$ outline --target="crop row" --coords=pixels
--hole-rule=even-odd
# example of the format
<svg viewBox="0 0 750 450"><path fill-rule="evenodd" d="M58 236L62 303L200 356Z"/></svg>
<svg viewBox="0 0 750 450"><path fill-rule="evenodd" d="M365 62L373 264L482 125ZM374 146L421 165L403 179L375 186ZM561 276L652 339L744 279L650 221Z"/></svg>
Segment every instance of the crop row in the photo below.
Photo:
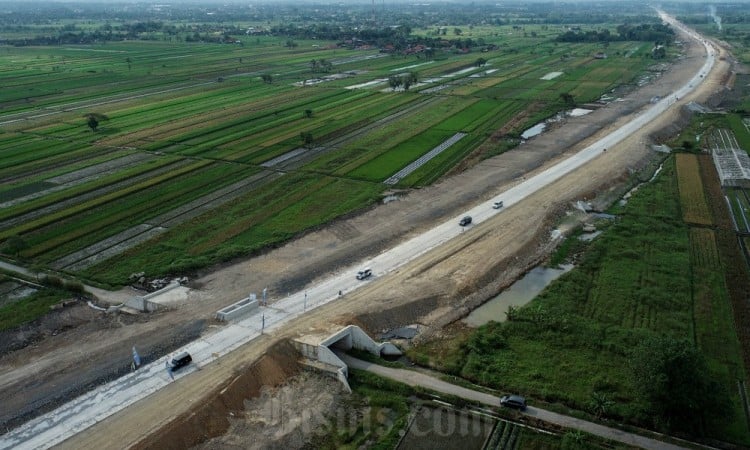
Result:
<svg viewBox="0 0 750 450"><path fill-rule="evenodd" d="M198 267L258 250L268 245L286 240L304 230L375 201L383 189L382 185L354 181L341 178L321 178L317 175L288 174L271 184L266 185L244 196L174 228L144 245L134 248L103 263L84 270L83 275L114 284L134 271L145 270L149 273L162 273Z"/></svg>
<svg viewBox="0 0 750 450"><path fill-rule="evenodd" d="M750 360L750 330L746 322L750 316L747 294L750 290L750 275L745 264L738 264L742 250L739 246L736 235L731 230L730 217L718 177L709 154L698 156L702 184L716 228L712 230L691 229L692 264L695 304L696 337L705 354L715 361L720 362L725 369L721 375L733 383L738 379L746 379Z"/></svg>
<svg viewBox="0 0 750 450"><path fill-rule="evenodd" d="M13 206L50 193L63 190L75 185L82 184L103 176L108 173L134 166L154 157L153 155L123 150L85 154L76 159L68 159L63 162L66 164L27 173L23 179L15 179L0 194L0 199L6 200L1 205L5 207Z"/></svg>
<svg viewBox="0 0 750 450"><path fill-rule="evenodd" d="M176 179L165 178L158 183L120 197L113 201L82 211L24 236L30 246L25 252L25 256L32 257L43 255L41 259L48 261L54 260L139 224L148 222L155 217L234 181L239 177L248 175L242 166L214 163L181 172ZM162 224L154 223L156 227Z"/></svg>
<svg viewBox="0 0 750 450"><path fill-rule="evenodd" d="M4 209L0 213L0 220L6 220L47 208L55 209L56 205L71 202L75 203L76 199L93 192L102 193L106 195L111 194L110 190L106 190L108 186L130 186L136 180L147 177L151 173L156 173L162 168L173 164L178 160L173 157L162 157L145 161L137 166L111 174L105 174L101 177L85 183L77 185L61 191L57 191L41 197Z"/></svg>
<svg viewBox="0 0 750 450"><path fill-rule="evenodd" d="M0 178L6 178L29 169L28 164L33 164L33 169L39 169L39 160L47 160L55 156L61 155L65 157L81 147L79 143L45 139L27 135L5 133L0 138L0 143L3 149L0 153ZM18 170L11 170L20 166Z"/></svg>
<svg viewBox="0 0 750 450"><path fill-rule="evenodd" d="M741 188L727 188L725 191L729 210L732 215L734 225L739 232L750 232L750 199L748 198L747 191Z"/></svg>
<svg viewBox="0 0 750 450"><path fill-rule="evenodd" d="M93 208L105 204L129 194L136 193L170 179L181 176L192 171L208 165L212 161L199 161L175 170L149 179L116 191L95 198L76 205L24 223L0 232L0 238L6 238L13 235L20 235L57 222Z"/></svg>
<svg viewBox="0 0 750 450"><path fill-rule="evenodd" d="M683 212L683 220L687 222L702 225L710 225L713 223L711 214L704 193L697 158L693 155L681 153L676 155L676 165L678 185L680 196L680 205Z"/></svg>

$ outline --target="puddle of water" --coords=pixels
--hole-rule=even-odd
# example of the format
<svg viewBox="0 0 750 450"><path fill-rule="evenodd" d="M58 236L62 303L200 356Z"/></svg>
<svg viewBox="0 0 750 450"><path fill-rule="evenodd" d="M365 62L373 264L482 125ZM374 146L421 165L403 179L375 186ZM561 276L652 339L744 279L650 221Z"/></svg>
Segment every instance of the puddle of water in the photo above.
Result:
<svg viewBox="0 0 750 450"><path fill-rule="evenodd" d="M546 127L546 123L542 122L542 123L537 124L523 132L521 136L522 139L528 139L532 137L536 136L542 133Z"/></svg>
<svg viewBox="0 0 750 450"><path fill-rule="evenodd" d="M663 164L660 164L652 176L647 182L641 183L635 186L625 194L619 202L619 205L622 206L626 205L630 197L644 184L652 182L659 174L663 168Z"/></svg>
<svg viewBox="0 0 750 450"><path fill-rule="evenodd" d="M575 108L568 112L568 116L574 117L578 117L586 115L592 112L593 110L581 108Z"/></svg>
<svg viewBox="0 0 750 450"><path fill-rule="evenodd" d="M542 77L541 76L541 80L551 80L558 77L564 73L562 72L551 72L549 73L548 73Z"/></svg>
<svg viewBox="0 0 750 450"><path fill-rule="evenodd" d="M584 233L580 235L578 239L584 242L589 242L596 238L596 237L602 233L602 232L603 231L599 230L594 232L588 233Z"/></svg>
<svg viewBox="0 0 750 450"><path fill-rule="evenodd" d="M417 326L408 326L390 330L379 337L384 340L393 339L410 339L417 335L419 331Z"/></svg>
<svg viewBox="0 0 750 450"><path fill-rule="evenodd" d="M14 282L6 282L4 283L0 283L0 307L7 306L22 300L27 297L32 295L37 292L37 289L29 286Z"/></svg>
<svg viewBox="0 0 750 450"><path fill-rule="evenodd" d="M521 135L521 139L528 139L542 133L546 128L548 123L552 123L561 121L566 117L579 117L591 113L593 110L581 108L574 108L574 109L558 113L555 116L537 124L526 130Z"/></svg>
<svg viewBox="0 0 750 450"><path fill-rule="evenodd" d="M506 321L506 313L509 306L523 306L535 297L551 282L574 267L573 265L564 265L559 268L553 268L537 267L533 269L503 292L471 312L463 321L470 327L478 327L490 321L502 322Z"/></svg>

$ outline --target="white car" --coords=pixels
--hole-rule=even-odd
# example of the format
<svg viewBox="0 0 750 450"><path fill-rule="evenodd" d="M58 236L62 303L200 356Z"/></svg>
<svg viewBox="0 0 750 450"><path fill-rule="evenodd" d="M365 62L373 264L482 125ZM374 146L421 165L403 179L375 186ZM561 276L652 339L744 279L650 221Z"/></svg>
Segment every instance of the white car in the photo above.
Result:
<svg viewBox="0 0 750 450"><path fill-rule="evenodd" d="M503 201L497 201L495 202L494 202L492 207L495 209L499 209L503 207Z"/></svg>
<svg viewBox="0 0 750 450"><path fill-rule="evenodd" d="M356 276L357 281L358 280L363 280L368 278L373 275L372 274L372 270L370 268L366 268L359 271L358 272Z"/></svg>

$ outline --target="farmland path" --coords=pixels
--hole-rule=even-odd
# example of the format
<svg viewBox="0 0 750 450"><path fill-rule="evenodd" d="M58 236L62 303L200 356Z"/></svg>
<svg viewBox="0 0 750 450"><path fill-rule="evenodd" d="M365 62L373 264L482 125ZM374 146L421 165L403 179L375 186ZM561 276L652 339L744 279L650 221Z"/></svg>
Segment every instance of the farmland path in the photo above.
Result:
<svg viewBox="0 0 750 450"><path fill-rule="evenodd" d="M345 354L337 354L350 368L363 370L412 386L424 387L439 392L497 407L501 406L497 396L459 386L446 382L428 374L411 370L391 368L360 360ZM575 429L611 440L650 450L678 450L686 448L666 442L613 428L543 409L529 406L522 414L567 428Z"/></svg>

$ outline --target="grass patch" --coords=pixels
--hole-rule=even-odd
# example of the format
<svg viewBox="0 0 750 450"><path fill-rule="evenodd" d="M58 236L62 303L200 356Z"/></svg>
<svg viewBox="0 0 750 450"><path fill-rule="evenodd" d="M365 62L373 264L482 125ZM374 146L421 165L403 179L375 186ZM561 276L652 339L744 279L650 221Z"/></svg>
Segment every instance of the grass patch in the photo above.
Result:
<svg viewBox="0 0 750 450"><path fill-rule="evenodd" d="M49 312L51 306L61 301L71 297L71 293L63 289L45 288L17 302L0 307L0 331L14 328L40 318Z"/></svg>

